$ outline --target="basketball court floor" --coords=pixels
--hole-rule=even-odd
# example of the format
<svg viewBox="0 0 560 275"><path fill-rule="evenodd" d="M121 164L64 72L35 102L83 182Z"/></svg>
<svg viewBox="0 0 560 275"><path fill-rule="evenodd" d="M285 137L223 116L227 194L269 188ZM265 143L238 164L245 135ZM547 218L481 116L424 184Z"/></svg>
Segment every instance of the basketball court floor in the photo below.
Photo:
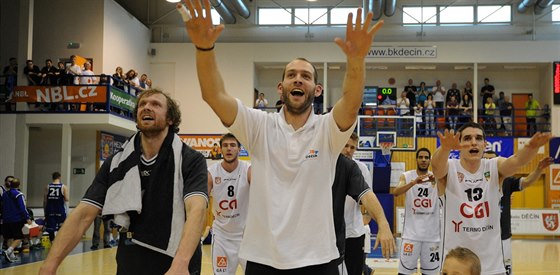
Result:
<svg viewBox="0 0 560 275"><path fill-rule="evenodd" d="M513 240L512 244L513 252L513 270L516 275L560 274L560 240L556 239L549 239L547 240ZM113 248L101 249L93 251L88 248L91 246L91 241L87 240L81 242L64 261L58 271L57 275L73 275L77 274L88 275L115 274L116 272L115 254L117 249ZM17 255L22 259L12 264L8 263L3 258L0 267L0 274L7 275L38 274L39 269L48 252L48 248L41 250L33 250L28 253L21 253ZM371 253L367 260L368 265L375 268L375 274L397 274L398 259L389 260L374 258L380 253ZM212 275L210 255L210 245L203 245L202 275ZM240 268L236 274L243 274Z"/></svg>

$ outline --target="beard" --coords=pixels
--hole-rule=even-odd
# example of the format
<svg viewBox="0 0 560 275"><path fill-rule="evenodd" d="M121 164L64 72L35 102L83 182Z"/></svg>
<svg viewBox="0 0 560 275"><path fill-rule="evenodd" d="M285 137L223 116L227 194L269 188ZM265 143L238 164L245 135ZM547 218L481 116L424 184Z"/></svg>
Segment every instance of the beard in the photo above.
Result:
<svg viewBox="0 0 560 275"><path fill-rule="evenodd" d="M290 92L283 88L284 105L288 112L293 113L291 114L299 115L304 113L310 109L313 101L314 99L314 94L310 92L310 96L307 96L302 104L298 106L293 102L291 101L289 93L291 93ZM305 94L304 97L306 96Z"/></svg>
<svg viewBox="0 0 560 275"><path fill-rule="evenodd" d="M156 123L151 125L144 125L143 126L142 121L137 121L137 129L138 129L144 134L148 136L154 136L158 134L159 134L167 129L169 125L168 125L164 122L160 123Z"/></svg>
<svg viewBox="0 0 560 275"><path fill-rule="evenodd" d="M224 157L223 160L224 162L229 163L235 163L233 162L237 161L238 157L235 157L229 160Z"/></svg>
<svg viewBox="0 0 560 275"><path fill-rule="evenodd" d="M428 171L428 167L424 168L420 167L417 167L417 170L423 172L427 172Z"/></svg>

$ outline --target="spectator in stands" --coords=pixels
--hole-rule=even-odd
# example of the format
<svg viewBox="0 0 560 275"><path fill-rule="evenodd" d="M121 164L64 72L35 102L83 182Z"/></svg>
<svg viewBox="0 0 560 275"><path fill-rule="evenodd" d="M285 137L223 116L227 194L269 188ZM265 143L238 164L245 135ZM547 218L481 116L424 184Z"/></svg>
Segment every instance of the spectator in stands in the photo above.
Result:
<svg viewBox="0 0 560 275"><path fill-rule="evenodd" d="M460 90L457 88L457 84L456 83L452 83L452 88L448 90L447 89L446 102L449 102L451 96L454 96L458 103L460 104L462 99Z"/></svg>
<svg viewBox="0 0 560 275"><path fill-rule="evenodd" d="M139 86L142 90L146 90L147 89L146 80L148 79L147 74L142 74L139 81Z"/></svg>
<svg viewBox="0 0 560 275"><path fill-rule="evenodd" d="M539 102L533 99L533 95L529 93L528 98L528 100L525 105L526 113L527 135L527 136L531 136L537 132L537 125L536 120L538 116L537 112L540 108L540 106Z"/></svg>
<svg viewBox="0 0 560 275"><path fill-rule="evenodd" d="M72 55L70 58L72 63L71 64L71 65L66 68L66 73L68 77L67 84L71 84L78 85L80 84L80 80L79 76L82 74L81 69L81 67L76 63L77 59L75 55Z"/></svg>
<svg viewBox="0 0 560 275"><path fill-rule="evenodd" d="M473 90L471 81L467 81L465 84L465 87L463 91L463 95L467 94L469 98L471 103L473 102Z"/></svg>
<svg viewBox="0 0 560 275"><path fill-rule="evenodd" d="M14 254L14 249L19 246L23 239L22 228L27 222L30 226L32 222L26 208L24 194L18 189L20 186L20 179L15 178L10 182L10 186L8 190L2 194L2 212L3 224L2 229L4 238L8 240L12 240L8 248L3 253L7 261L14 262L18 259Z"/></svg>
<svg viewBox="0 0 560 275"><path fill-rule="evenodd" d="M418 102L413 108L414 110L415 119L417 126L417 131L418 135L422 135L426 134L424 132L425 125L423 123L423 108L422 104Z"/></svg>
<svg viewBox="0 0 560 275"><path fill-rule="evenodd" d="M51 59L46 59L45 62L45 67L42 68L40 74L38 75L42 78L41 83L43 85L56 85L57 83L57 79L56 74L59 70L54 67Z"/></svg>
<svg viewBox="0 0 560 275"><path fill-rule="evenodd" d="M472 121L472 117L473 105L472 99L467 93L463 93L463 98L460 104L460 114L459 121L461 125L458 125L458 127L461 127L463 123L466 123Z"/></svg>
<svg viewBox="0 0 560 275"><path fill-rule="evenodd" d="M34 65L32 60L27 60L26 62L26 66L23 70L24 76L25 74L28 81L28 85L32 86L39 85L41 84L40 70L38 66Z"/></svg>
<svg viewBox="0 0 560 275"><path fill-rule="evenodd" d="M488 97L492 97L493 98L495 91L495 89L493 85L489 84L489 78L485 78L484 80L484 84L485 84L481 89L482 102L485 103L487 103L487 99Z"/></svg>
<svg viewBox="0 0 560 275"><path fill-rule="evenodd" d="M497 122L497 128L498 130L505 129L503 121L501 118L501 114L505 107L504 105L505 101L504 96L505 98L505 94L502 90L501 92L500 90L498 99L496 101L496 105L498 110L500 114L500 116L497 116L496 120Z"/></svg>
<svg viewBox="0 0 560 275"><path fill-rule="evenodd" d="M139 84L138 74L134 69L130 69L126 74L126 82L129 86L128 92L133 95L136 95L139 88L140 82Z"/></svg>
<svg viewBox="0 0 560 275"><path fill-rule="evenodd" d="M501 107L500 110L500 114L501 120L504 126L506 136L507 135L508 136L512 135L512 116L514 107L510 100L509 96L504 96L503 111Z"/></svg>
<svg viewBox="0 0 560 275"><path fill-rule="evenodd" d="M436 86L432 88L432 92L435 104L435 105L437 109L436 113L438 117L444 115L444 102L445 98L446 90L442 85L441 87L441 82L442 81L438 80L436 82Z"/></svg>
<svg viewBox="0 0 560 275"><path fill-rule="evenodd" d="M323 112L324 91L323 89L322 89L321 88L321 94L318 96L314 97L313 103L314 113L317 114L322 114ZM317 84L322 88L322 85L323 84L319 83Z"/></svg>
<svg viewBox="0 0 560 275"><path fill-rule="evenodd" d="M81 73L80 82L79 84L82 85L90 85L97 84L98 82L98 80L94 73L91 69L91 65L89 62L85 62L84 65L84 67Z"/></svg>
<svg viewBox="0 0 560 275"><path fill-rule="evenodd" d="M119 67L116 67L115 73L112 75L113 79L113 86L120 89L124 91L124 86L126 77L125 76L123 73L123 71L122 67L118 66Z"/></svg>
<svg viewBox="0 0 560 275"><path fill-rule="evenodd" d="M495 104L492 97L488 97L486 98L486 102L484 105L484 123L485 133L487 133L487 135L492 136L495 134L496 126L495 117L494 119L496 106Z"/></svg>
<svg viewBox="0 0 560 275"><path fill-rule="evenodd" d="M549 105L545 103L542 109L542 113L541 115L543 118L544 122L541 132L549 132L550 130L550 125L549 121L551 117L551 110Z"/></svg>
<svg viewBox="0 0 560 275"><path fill-rule="evenodd" d="M420 86L417 92L416 102L420 103L423 107L424 105L424 103L427 98L428 92L426 91L425 82L421 82L420 85Z"/></svg>
<svg viewBox="0 0 560 275"><path fill-rule="evenodd" d="M450 129L459 129L457 128L459 113L460 113L459 104L455 96L453 94L447 102L447 112L449 120L449 125Z"/></svg>
<svg viewBox="0 0 560 275"><path fill-rule="evenodd" d="M17 59L13 57L12 56L9 60L9 64L3 68L3 74L6 78L6 85L9 90L17 85L17 72L18 68Z"/></svg>
<svg viewBox="0 0 560 275"><path fill-rule="evenodd" d="M152 89L152 80L148 78L145 83L146 85L146 89Z"/></svg>
<svg viewBox="0 0 560 275"><path fill-rule="evenodd" d="M268 106L268 102L266 98L265 97L264 93L260 93L256 101L255 102L255 108L257 109L261 109L266 110L264 109Z"/></svg>
<svg viewBox="0 0 560 275"><path fill-rule="evenodd" d="M61 61L57 63L57 72L55 72L56 82L57 85L67 85L68 76L66 72L66 68L64 62Z"/></svg>
<svg viewBox="0 0 560 275"><path fill-rule="evenodd" d="M417 104L416 103L416 95L417 89L415 85L413 85L413 80L411 79L408 80L408 85L404 87L404 91L408 92L407 93L406 97L409 99L410 107L410 113L412 113L414 112L414 108Z"/></svg>
<svg viewBox="0 0 560 275"><path fill-rule="evenodd" d="M404 91L401 93L401 97L398 99L397 100L397 106L400 115L409 115L410 113L410 102L408 98L407 97L407 93L408 92Z"/></svg>
<svg viewBox="0 0 560 275"><path fill-rule="evenodd" d="M429 93L424 103L425 118L426 134L427 135L434 136L436 135L435 120L435 110L436 106L431 93Z"/></svg>

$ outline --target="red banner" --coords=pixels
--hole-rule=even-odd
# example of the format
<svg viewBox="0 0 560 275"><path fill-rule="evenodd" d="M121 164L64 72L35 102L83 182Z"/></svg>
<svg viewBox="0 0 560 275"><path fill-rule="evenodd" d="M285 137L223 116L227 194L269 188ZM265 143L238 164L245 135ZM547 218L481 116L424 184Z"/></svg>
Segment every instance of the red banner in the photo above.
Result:
<svg viewBox="0 0 560 275"><path fill-rule="evenodd" d="M105 103L107 99L107 86L16 86L12 95L11 102L37 102L41 103L76 102Z"/></svg>

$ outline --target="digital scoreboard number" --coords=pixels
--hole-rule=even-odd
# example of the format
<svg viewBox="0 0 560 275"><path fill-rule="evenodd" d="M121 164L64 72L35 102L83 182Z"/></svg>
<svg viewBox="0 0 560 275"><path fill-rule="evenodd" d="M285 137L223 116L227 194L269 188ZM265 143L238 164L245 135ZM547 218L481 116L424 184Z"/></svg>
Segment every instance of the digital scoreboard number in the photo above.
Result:
<svg viewBox="0 0 560 275"><path fill-rule="evenodd" d="M396 100L397 97L396 94L397 91L395 87L379 87L377 90L377 97L380 102L384 101L388 96L391 100Z"/></svg>
<svg viewBox="0 0 560 275"><path fill-rule="evenodd" d="M560 105L560 61L555 61L557 62L553 62L553 101L554 105Z"/></svg>

